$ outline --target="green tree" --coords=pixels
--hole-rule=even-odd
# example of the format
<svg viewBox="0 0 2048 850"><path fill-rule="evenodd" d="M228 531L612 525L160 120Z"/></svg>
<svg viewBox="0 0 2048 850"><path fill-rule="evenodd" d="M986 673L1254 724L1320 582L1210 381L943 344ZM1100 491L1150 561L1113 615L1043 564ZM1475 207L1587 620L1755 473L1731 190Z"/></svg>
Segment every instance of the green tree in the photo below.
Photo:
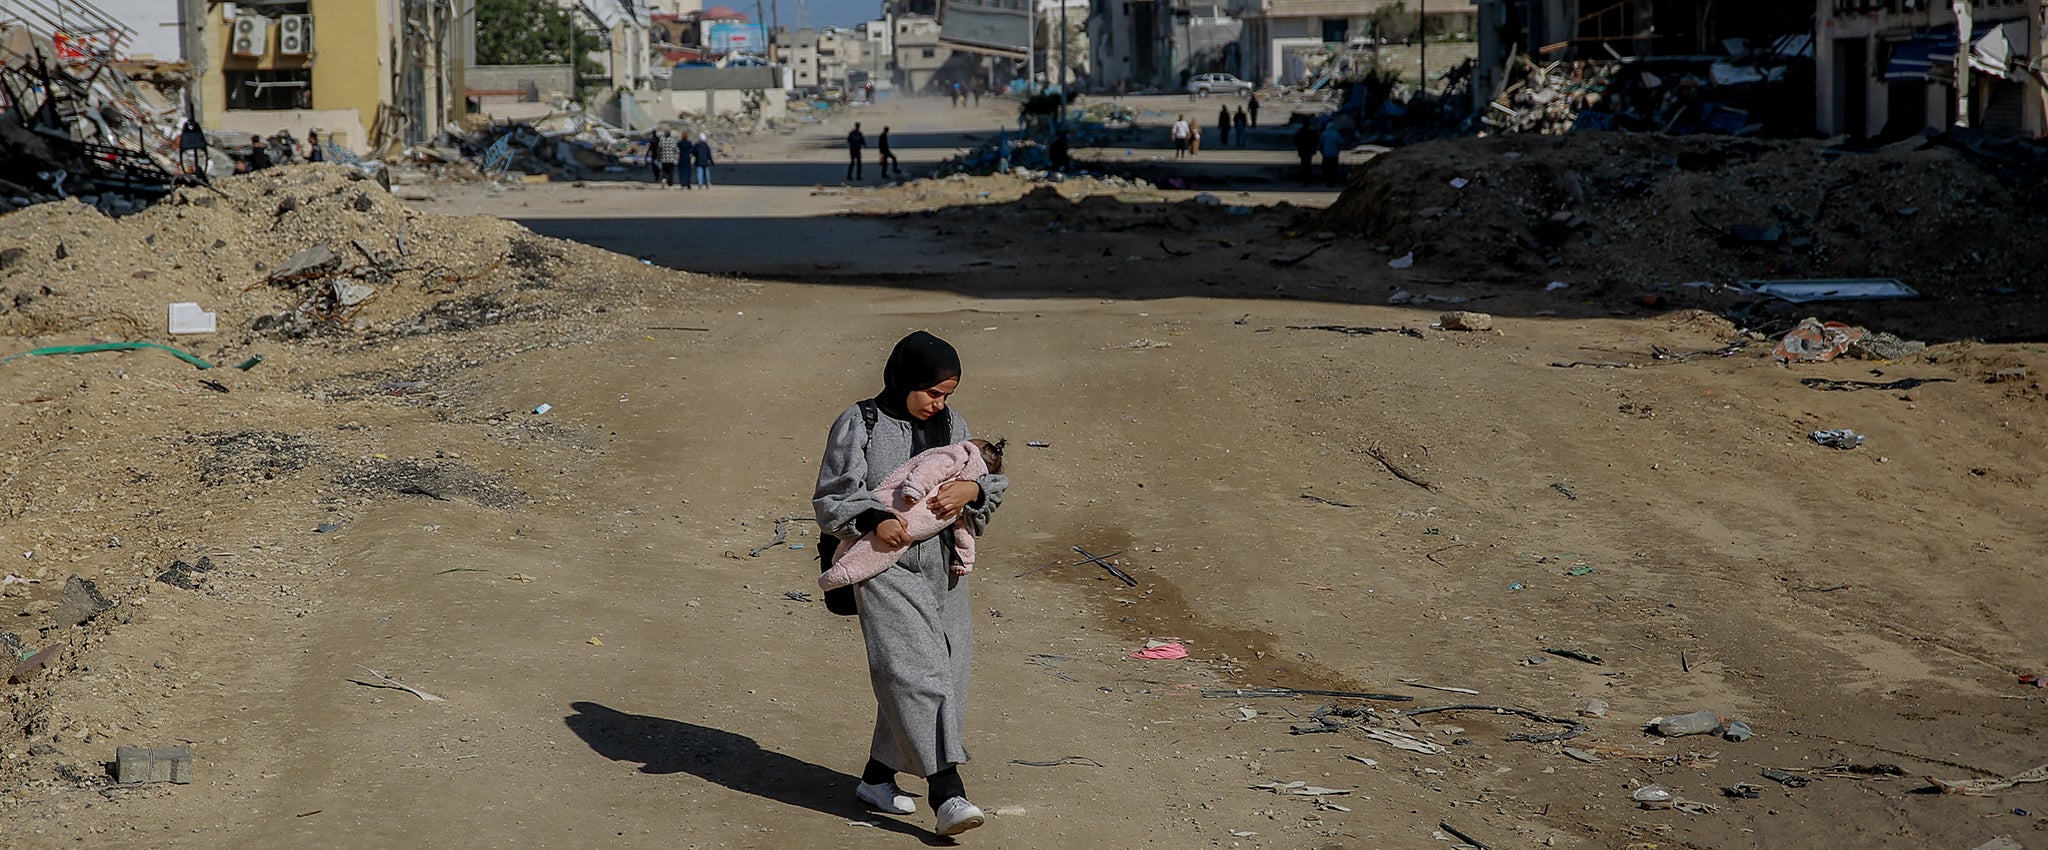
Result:
<svg viewBox="0 0 2048 850"><path fill-rule="evenodd" d="M570 13L552 0L478 0L476 8L476 55L479 64L514 65L568 64L573 48L579 101L591 87L585 80L603 73L602 66L589 57L589 52L600 48L598 37L580 30Z"/></svg>

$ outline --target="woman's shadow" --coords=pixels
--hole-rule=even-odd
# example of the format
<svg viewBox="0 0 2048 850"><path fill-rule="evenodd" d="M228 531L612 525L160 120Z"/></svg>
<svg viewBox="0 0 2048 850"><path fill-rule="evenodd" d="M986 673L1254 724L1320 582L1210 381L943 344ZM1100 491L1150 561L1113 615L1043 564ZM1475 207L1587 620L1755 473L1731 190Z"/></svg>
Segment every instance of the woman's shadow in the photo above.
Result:
<svg viewBox="0 0 2048 850"><path fill-rule="evenodd" d="M851 795L858 778L760 747L753 739L734 733L663 718L625 713L594 702L571 702L572 713L563 722L597 753L613 760L642 763L641 772L649 774L688 773L728 788L853 821L860 821L924 839L927 844L949 846L952 842L898 820L877 816L861 808Z"/></svg>

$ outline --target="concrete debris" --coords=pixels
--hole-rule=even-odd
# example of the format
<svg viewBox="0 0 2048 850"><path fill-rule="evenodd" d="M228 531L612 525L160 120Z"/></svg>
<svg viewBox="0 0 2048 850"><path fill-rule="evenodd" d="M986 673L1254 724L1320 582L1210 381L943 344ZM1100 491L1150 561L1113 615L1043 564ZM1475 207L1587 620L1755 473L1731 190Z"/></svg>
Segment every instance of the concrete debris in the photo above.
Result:
<svg viewBox="0 0 2048 850"><path fill-rule="evenodd" d="M108 215L128 215L163 197L177 183L175 157L183 122L177 96L128 77L102 56L59 50L47 35L12 24L1 25L0 43L0 213L68 196L87 200Z"/></svg>
<svg viewBox="0 0 2048 850"><path fill-rule="evenodd" d="M1751 135L1771 131L1787 136L1802 131L1811 119L1797 108L1802 76L1796 70L1811 64L1811 38L1787 35L1766 48L1732 56L1669 56L1633 57L1624 61L1581 61L1537 64L1524 56L1517 56L1517 74L1478 120L1483 127L1494 132L1558 134L1581 130L1618 130L1672 134Z"/></svg>
<svg viewBox="0 0 2048 850"><path fill-rule="evenodd" d="M1472 331L1488 331L1494 327L1494 317L1489 313L1469 311L1450 311L1442 314L1440 318L1441 327L1445 330Z"/></svg>
<svg viewBox="0 0 2048 850"><path fill-rule="evenodd" d="M101 593L93 581L72 574L67 580L62 598L53 614L55 625L62 627L74 626L89 620L113 606Z"/></svg>

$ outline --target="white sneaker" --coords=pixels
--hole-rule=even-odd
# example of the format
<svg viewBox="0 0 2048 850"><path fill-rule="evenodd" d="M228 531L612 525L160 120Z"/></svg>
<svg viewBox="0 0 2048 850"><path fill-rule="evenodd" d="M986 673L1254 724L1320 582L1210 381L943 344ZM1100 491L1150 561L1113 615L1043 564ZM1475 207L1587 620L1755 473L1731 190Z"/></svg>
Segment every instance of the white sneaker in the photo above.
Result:
<svg viewBox="0 0 2048 850"><path fill-rule="evenodd" d="M936 833L941 836L953 836L981 826L985 823L984 812L963 797L953 797L938 807Z"/></svg>
<svg viewBox="0 0 2048 850"><path fill-rule="evenodd" d="M915 800L901 792L893 783L870 784L863 782L856 787L856 797L878 811L892 814L903 815L914 814L917 810Z"/></svg>

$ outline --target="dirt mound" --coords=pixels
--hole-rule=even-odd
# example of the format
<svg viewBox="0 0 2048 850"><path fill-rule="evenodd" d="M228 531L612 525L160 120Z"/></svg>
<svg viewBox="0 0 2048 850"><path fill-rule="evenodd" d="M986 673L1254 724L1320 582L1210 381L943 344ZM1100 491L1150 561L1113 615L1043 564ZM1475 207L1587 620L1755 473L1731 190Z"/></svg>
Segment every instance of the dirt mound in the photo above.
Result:
<svg viewBox="0 0 2048 850"><path fill-rule="evenodd" d="M1945 295L1972 288L2017 285L2048 255L2041 242L2024 236L2039 224L2005 187L1949 150L1895 147L1868 154L1846 154L1813 141L1759 141L1605 133L1581 133L1558 137L1517 136L1437 141L1393 151L1357 170L1348 189L1320 220L1324 228L1377 241L1399 254L1413 249L1419 262L1475 280L1518 283L1625 284L1646 287L1701 281L1722 284L1757 278L1897 277L1925 293Z"/></svg>
<svg viewBox="0 0 2048 850"><path fill-rule="evenodd" d="M670 274L618 255L534 235L517 225L490 217L441 217L408 209L378 185L339 165L306 165L223 180L216 189L186 186L147 212L114 220L75 200L44 204L9 215L0 228L0 250L13 259L0 269L0 332L37 337L77 334L230 348L261 337L344 336L363 341L463 329L559 312L561 299L548 291L569 286L603 303L606 289L623 295L667 280ZM191 300L218 314L220 334L169 339L165 322L166 304ZM308 250L326 259L307 268L287 265Z"/></svg>

